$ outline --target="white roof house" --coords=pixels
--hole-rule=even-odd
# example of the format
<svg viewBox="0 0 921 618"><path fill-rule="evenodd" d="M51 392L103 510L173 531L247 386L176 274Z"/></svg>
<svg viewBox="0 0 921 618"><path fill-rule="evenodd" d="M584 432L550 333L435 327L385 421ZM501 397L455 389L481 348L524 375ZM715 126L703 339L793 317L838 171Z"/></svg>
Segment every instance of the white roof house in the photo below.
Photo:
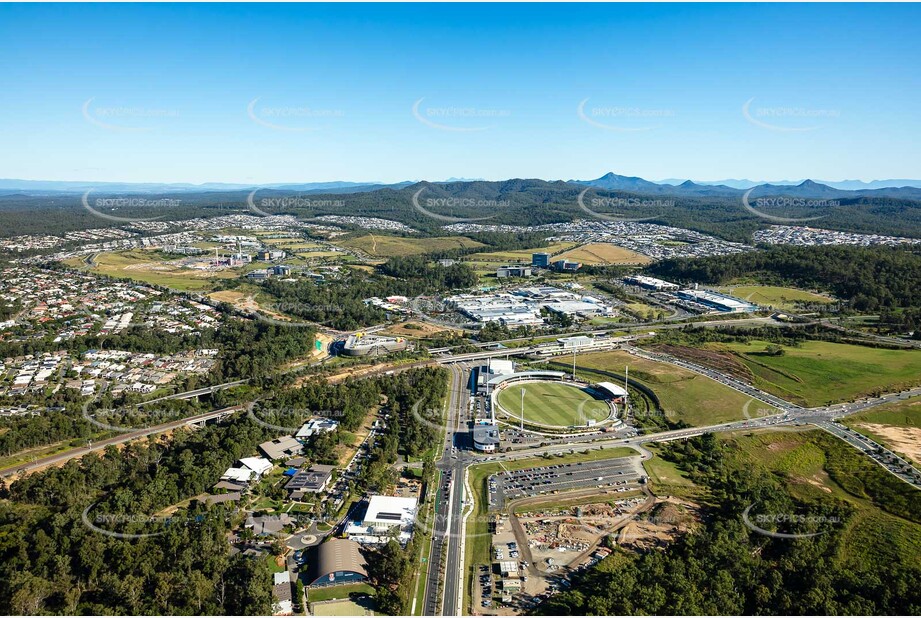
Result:
<svg viewBox="0 0 921 618"><path fill-rule="evenodd" d="M398 541L404 544L412 537L412 529L417 507L417 498L409 498L382 496L372 496L369 501L369 505L364 518L361 523L355 522L347 526L345 531L349 539L364 544L374 544L385 543L394 532Z"/></svg>
<svg viewBox="0 0 921 618"><path fill-rule="evenodd" d="M243 458L238 461L243 467L247 468L256 474L256 476L261 476L272 468L273 464L267 459L259 457L252 457L248 458Z"/></svg>

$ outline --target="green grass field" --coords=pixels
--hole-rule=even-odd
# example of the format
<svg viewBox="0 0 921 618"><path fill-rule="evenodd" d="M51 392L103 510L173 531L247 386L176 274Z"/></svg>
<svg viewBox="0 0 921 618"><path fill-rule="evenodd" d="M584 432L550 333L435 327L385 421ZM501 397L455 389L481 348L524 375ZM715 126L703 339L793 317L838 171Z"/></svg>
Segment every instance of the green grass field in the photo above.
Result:
<svg viewBox="0 0 921 618"><path fill-rule="evenodd" d="M912 427L921 428L921 397L914 397L906 400L877 407L860 413L845 417L844 423L850 425L867 422L902 427Z"/></svg>
<svg viewBox="0 0 921 618"><path fill-rule="evenodd" d="M796 347L783 346L784 354L775 357L763 353L768 342L754 340L749 343L707 344L707 348L734 352L753 372L756 386L785 399L809 406L816 406L845 401L849 401L883 392L891 392L921 384L921 350L893 350L819 341L807 341Z"/></svg>
<svg viewBox="0 0 921 618"><path fill-rule="evenodd" d="M524 388L524 418L527 423L564 427L575 425L584 425L589 420L602 421L609 417L610 409L607 403L594 397L587 391L574 385L558 382L532 382L521 384L513 384L500 391L498 395L498 403L510 413L520 418L522 403L521 392Z"/></svg>
<svg viewBox="0 0 921 618"><path fill-rule="evenodd" d="M687 477L686 473L676 467L674 463L666 460L659 456L657 447L653 445L649 447L655 456L643 462L644 468L649 476L649 488L656 496L673 496L689 498L696 497L699 493L699 488L691 481Z"/></svg>
<svg viewBox="0 0 921 618"><path fill-rule="evenodd" d="M749 301L761 306L781 310L795 310L798 303L821 304L828 304L834 302L832 298L812 292L795 288L764 285L731 285L715 288L720 292L729 294Z"/></svg>
<svg viewBox="0 0 921 618"><path fill-rule="evenodd" d="M308 603L312 603L336 599L347 599L353 594L365 594L373 596L375 592L374 588L370 585L365 583L357 583L353 584L347 584L317 588L311 588L307 590Z"/></svg>
<svg viewBox="0 0 921 618"><path fill-rule="evenodd" d="M312 615L317 616L369 616L375 614L374 610L370 608L351 600L344 599L335 602L312 605L311 608Z"/></svg>
<svg viewBox="0 0 921 618"><path fill-rule="evenodd" d="M745 418L745 407L750 398L711 379L674 365L646 360L621 351L612 351L587 354L577 357L577 368L608 371L622 375L627 364L630 369L630 377L648 386L657 396L667 417L674 421L681 420L693 426L703 426ZM758 409L769 407L758 403Z"/></svg>

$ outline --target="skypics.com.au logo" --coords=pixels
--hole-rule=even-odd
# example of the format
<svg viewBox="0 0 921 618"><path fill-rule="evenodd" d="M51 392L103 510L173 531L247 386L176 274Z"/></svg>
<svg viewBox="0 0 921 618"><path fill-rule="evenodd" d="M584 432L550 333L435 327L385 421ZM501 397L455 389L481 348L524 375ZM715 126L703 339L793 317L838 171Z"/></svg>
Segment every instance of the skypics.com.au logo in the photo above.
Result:
<svg viewBox="0 0 921 618"><path fill-rule="evenodd" d="M627 207L664 207L673 206L674 202L670 200L638 200L639 204L634 198L594 198L590 201L595 208L602 207L622 208ZM578 205L582 211L597 219L612 222L637 222L648 221L656 217L648 217L634 218L624 217L611 213L599 212L587 206L585 202L585 197L588 192L593 190L593 188L586 188L578 194L577 199Z"/></svg>
<svg viewBox="0 0 921 618"><path fill-rule="evenodd" d="M819 514L777 513L752 512L758 505L757 503L748 506L741 515L745 525L754 532L766 536L779 539L798 539L814 537L830 532L834 526L841 523L841 518Z"/></svg>
<svg viewBox="0 0 921 618"><path fill-rule="evenodd" d="M81 108L82 116L88 123L106 130L114 132L131 133L146 132L153 129L158 120L167 119L175 119L179 117L178 110L137 106L93 106L96 97L92 97L84 102Z"/></svg>
<svg viewBox="0 0 921 618"><path fill-rule="evenodd" d="M749 123L764 129L777 132L792 133L810 132L822 128L821 120L836 119L841 116L840 111L832 109L810 109L799 107L759 107L752 110L752 105L756 97L752 97L742 105L742 115Z"/></svg>
<svg viewBox="0 0 921 618"><path fill-rule="evenodd" d="M592 126L609 131L622 132L642 132L661 128L662 124L648 124L664 118L671 118L676 115L673 109L654 109L618 106L612 107L596 106L586 109L589 98L584 98L577 107L577 116L584 122Z"/></svg>
<svg viewBox="0 0 921 618"><path fill-rule="evenodd" d="M344 110L338 109L321 109L304 106L256 106L262 97L256 97L249 102L246 109L247 115L252 122L273 130L287 132L302 132L315 131L320 128L307 123L315 124L318 120L341 118L345 116Z"/></svg>
<svg viewBox="0 0 921 618"><path fill-rule="evenodd" d="M841 203L837 200L823 199L814 199L783 197L770 197L756 198L753 205L750 197L755 188L746 191L742 197L742 207L750 213L775 223L783 224L800 223L821 219L828 215L821 215L797 218L769 214L763 210L770 208L787 209L815 209L819 208L828 209L839 207Z"/></svg>
<svg viewBox="0 0 921 618"><path fill-rule="evenodd" d="M265 209L278 209L282 210L291 209L330 208L340 208L345 206L345 200L335 200L327 199L319 200L298 196L276 197L268 197L260 198L258 207L256 204L255 196L259 189L251 191L247 198L247 206L250 211L262 217L269 217L276 216Z"/></svg>
<svg viewBox="0 0 921 618"><path fill-rule="evenodd" d="M412 106L411 111L414 118L421 123L429 127L448 132L480 132L490 129L494 125L481 123L492 120L510 117L512 112L508 110L448 106L444 107L428 107L422 108L424 97L417 100Z"/></svg>
<svg viewBox="0 0 921 618"><path fill-rule="evenodd" d="M85 192L81 199L82 206L94 216L110 221L121 223L146 222L162 219L165 215L150 218L130 217L125 217L104 213L99 209L107 209L114 210L122 208L133 208L138 209L178 207L182 200L171 198L150 199L137 197L97 198L90 205L90 194L95 190L91 189Z"/></svg>
<svg viewBox="0 0 921 618"><path fill-rule="evenodd" d="M493 218L497 215L491 215L486 217L468 218L443 215L429 210L429 208L439 207L446 208L466 208L491 209L508 208L511 203L507 200L488 200L469 198L426 198L424 207L420 201L420 196L427 188L422 187L412 195L412 204L415 210L429 218L448 223L461 223L481 221Z"/></svg>

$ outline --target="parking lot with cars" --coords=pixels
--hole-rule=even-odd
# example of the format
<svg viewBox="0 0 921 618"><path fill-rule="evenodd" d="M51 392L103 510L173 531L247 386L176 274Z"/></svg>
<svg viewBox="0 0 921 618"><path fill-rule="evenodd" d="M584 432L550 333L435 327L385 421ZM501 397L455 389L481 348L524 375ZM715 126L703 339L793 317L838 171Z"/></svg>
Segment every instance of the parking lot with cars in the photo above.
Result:
<svg viewBox="0 0 921 618"><path fill-rule="evenodd" d="M595 487L610 487L638 482L642 475L635 458L620 458L616 459L564 464L556 464L510 472L502 472L491 476L488 481L490 507L502 507L506 502L520 498L556 492Z"/></svg>

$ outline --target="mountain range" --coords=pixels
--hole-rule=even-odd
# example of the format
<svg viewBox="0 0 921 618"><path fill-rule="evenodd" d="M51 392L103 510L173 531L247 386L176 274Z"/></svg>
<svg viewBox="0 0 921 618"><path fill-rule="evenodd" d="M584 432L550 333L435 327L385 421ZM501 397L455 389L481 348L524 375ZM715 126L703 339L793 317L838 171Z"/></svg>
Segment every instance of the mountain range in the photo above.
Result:
<svg viewBox="0 0 921 618"><path fill-rule="evenodd" d="M713 197L730 197L739 196L750 190L753 197L774 196L809 199L893 198L898 199L921 200L921 181L904 181L908 183L917 183L917 186L908 185L897 187L866 188L854 190L837 188L824 183L809 180L805 180L797 184L768 183L749 185L743 188L726 184L711 184L697 183L687 180L677 184L666 182L658 183L635 177L618 175L611 172L599 178L591 180L571 180L570 183L588 186L609 191L626 192L645 195ZM872 181L877 183L890 181ZM743 181L733 181L739 184Z"/></svg>
<svg viewBox="0 0 921 618"><path fill-rule="evenodd" d="M809 199L887 198L921 200L921 180L876 180L868 182L853 180L831 182L807 180L799 181L758 182L732 179L721 181L700 182L672 179L656 182L633 176L623 176L612 172L591 180L568 180L569 184L587 186L603 190L643 195L686 197L737 197L750 189L752 196L781 196ZM384 188L397 190L414 185L417 181L405 181L397 183L336 181L324 182L258 184L230 183L141 183L0 179L0 192L33 195L64 193L80 193L90 190L109 193L199 193L267 190L319 194L344 194L376 191ZM444 181L436 181L430 184L447 185L489 182L481 179L450 178Z"/></svg>

